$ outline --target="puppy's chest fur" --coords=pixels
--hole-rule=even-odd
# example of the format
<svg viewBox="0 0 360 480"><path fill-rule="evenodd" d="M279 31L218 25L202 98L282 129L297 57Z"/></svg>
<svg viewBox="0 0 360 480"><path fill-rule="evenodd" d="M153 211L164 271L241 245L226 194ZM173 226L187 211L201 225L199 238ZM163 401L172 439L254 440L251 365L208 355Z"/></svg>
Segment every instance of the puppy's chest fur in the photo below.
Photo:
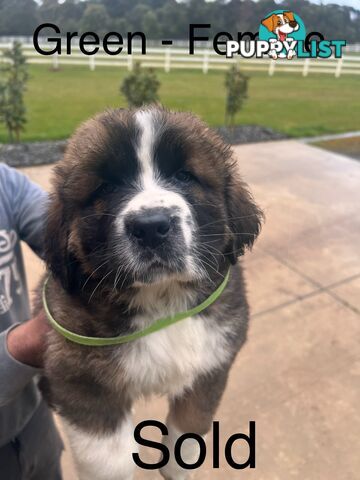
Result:
<svg viewBox="0 0 360 480"><path fill-rule="evenodd" d="M192 385L197 376L212 370L228 360L229 356L229 350L227 342L230 332L230 327L221 324L214 316L204 315L199 315L181 321L166 328L123 346L118 351L114 351L112 359L129 389L132 396L156 394L179 394L183 389ZM188 304L185 298L173 297L169 300L149 298L142 292L142 301L148 302L147 312L138 315L132 319L137 328L143 328L157 319L188 309Z"/></svg>

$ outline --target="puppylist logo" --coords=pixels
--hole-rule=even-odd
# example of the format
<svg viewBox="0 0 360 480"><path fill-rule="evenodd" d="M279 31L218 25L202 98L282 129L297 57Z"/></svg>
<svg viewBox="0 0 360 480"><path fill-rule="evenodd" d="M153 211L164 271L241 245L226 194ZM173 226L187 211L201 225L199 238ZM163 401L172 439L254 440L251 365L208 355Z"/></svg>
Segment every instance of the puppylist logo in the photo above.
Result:
<svg viewBox="0 0 360 480"><path fill-rule="evenodd" d="M290 11L275 11L262 20L259 30L259 40L267 42L270 45L268 55L275 60L278 58L286 58L290 60L297 54L296 49L298 42L305 42L306 36L306 30L303 22L299 16Z"/></svg>
<svg viewBox="0 0 360 480"><path fill-rule="evenodd" d="M262 19L260 25L258 35L258 39L254 39L258 34L249 34L250 40L233 41L233 40L226 42L226 54L227 58L233 58L234 55L239 55L245 58L252 58L250 57L262 58L268 56L275 60L280 59L285 59L290 60L295 57L302 58L329 58L334 54L335 58L342 58L342 51L346 44L346 40L325 40L325 37L319 32L312 32L306 35L306 28L300 16L293 12L288 10L275 10Z"/></svg>

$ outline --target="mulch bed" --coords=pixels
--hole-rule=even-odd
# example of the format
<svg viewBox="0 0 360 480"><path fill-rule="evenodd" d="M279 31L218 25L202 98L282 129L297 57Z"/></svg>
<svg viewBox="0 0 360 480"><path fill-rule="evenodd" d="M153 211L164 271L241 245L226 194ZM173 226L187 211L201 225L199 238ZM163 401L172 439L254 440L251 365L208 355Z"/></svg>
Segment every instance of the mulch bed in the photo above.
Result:
<svg viewBox="0 0 360 480"><path fill-rule="evenodd" d="M55 163L61 158L65 150L67 140L55 141L34 142L14 144L4 144L0 145L0 161L14 167L18 167L31 166ZM218 133L223 137L225 141L231 144L240 144L279 140L287 138L285 135L265 127L248 125L237 126L232 129L221 127L217 129Z"/></svg>

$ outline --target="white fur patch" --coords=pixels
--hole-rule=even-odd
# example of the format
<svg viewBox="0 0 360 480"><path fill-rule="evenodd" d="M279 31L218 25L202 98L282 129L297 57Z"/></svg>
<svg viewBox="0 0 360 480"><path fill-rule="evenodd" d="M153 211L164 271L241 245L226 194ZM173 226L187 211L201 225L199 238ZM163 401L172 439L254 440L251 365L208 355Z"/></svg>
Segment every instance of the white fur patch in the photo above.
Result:
<svg viewBox="0 0 360 480"><path fill-rule="evenodd" d="M153 116L153 112L149 110L145 110L136 112L136 120L141 130L141 135L139 145L137 149L137 154L141 169L141 182L142 188L146 189L148 186L152 186L154 181L153 158L153 153L154 143L156 136L154 129Z"/></svg>
<svg viewBox="0 0 360 480"><path fill-rule="evenodd" d="M65 420L62 420L66 433L70 443L78 475L79 480L131 480L133 477L133 473L135 465L132 456L138 450L137 445L133 437L133 425L130 417L127 417L115 433L106 435L98 435L91 434L79 429Z"/></svg>
<svg viewBox="0 0 360 480"><path fill-rule="evenodd" d="M174 395L179 394L186 388L190 388L199 374L207 373L228 360L229 356L229 350L226 337L230 332L223 327L217 326L216 322L207 322L205 318L199 315L195 318L189 318L157 332L135 341L128 345L127 351L122 354L118 365L119 379L124 377L128 383L131 393L136 396L156 394L163 394ZM148 324L152 317L147 316L134 318L135 324L141 325ZM165 316L164 314L153 319Z"/></svg>

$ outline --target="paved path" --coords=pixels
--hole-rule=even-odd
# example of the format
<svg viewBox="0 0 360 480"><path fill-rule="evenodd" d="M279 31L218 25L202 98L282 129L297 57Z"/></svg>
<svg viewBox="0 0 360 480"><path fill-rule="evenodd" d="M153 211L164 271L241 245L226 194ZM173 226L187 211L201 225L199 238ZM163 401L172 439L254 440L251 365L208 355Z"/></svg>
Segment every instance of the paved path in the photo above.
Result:
<svg viewBox="0 0 360 480"><path fill-rule="evenodd" d="M212 470L210 453L205 465L194 476L195 480L244 478L250 480L358 480L360 469L360 355L359 351L360 331L360 163L295 141L284 141L235 147L241 171L266 213L267 221L256 247L245 258L252 315L249 341L238 357L231 373L229 384L217 416L220 423L222 442L233 433L247 431L249 420L255 420L257 432L257 465L254 470L236 471L227 466L222 458L220 470ZM141 402L136 409L136 421L152 418L163 419L167 410L164 399L155 399L147 404ZM47 187L50 167L23 169L35 180ZM37 260L27 252L31 286L37 279L41 268ZM65 480L75 480L68 454L64 455ZM161 478L154 472L137 472L137 480ZM211 440L207 451L212 452ZM241 452L234 455L240 460Z"/></svg>

